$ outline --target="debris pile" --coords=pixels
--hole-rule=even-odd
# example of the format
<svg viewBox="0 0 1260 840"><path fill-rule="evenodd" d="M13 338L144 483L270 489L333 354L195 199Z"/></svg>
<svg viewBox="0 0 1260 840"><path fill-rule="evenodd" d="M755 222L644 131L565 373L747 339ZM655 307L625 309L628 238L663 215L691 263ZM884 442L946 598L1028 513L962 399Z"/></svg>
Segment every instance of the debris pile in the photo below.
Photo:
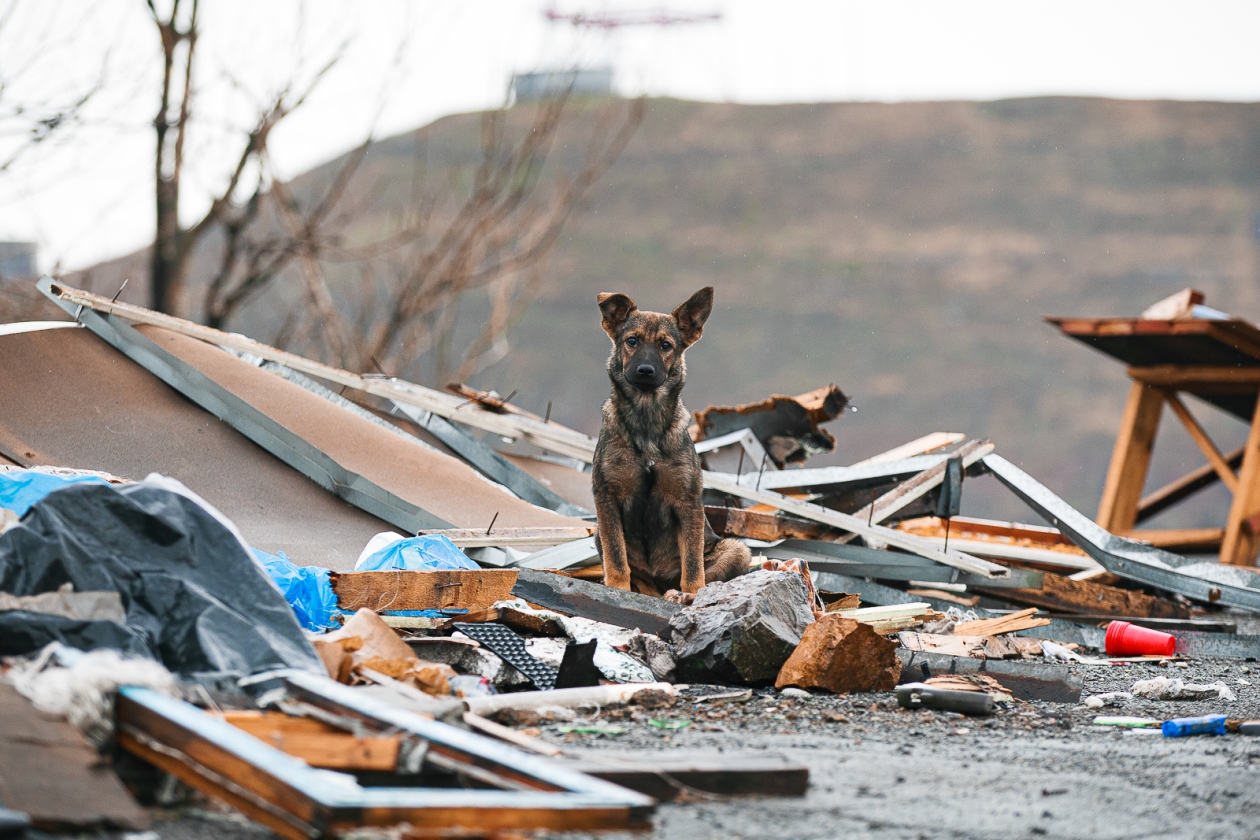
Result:
<svg viewBox="0 0 1260 840"><path fill-rule="evenodd" d="M873 693L885 707L1023 721L1029 702L1081 703L1082 669L1142 662L1178 664L1194 657L1260 658L1260 637L1247 632L1260 604L1252 531L1260 466L1226 477L1211 454L1209 472L1141 501L1133 430L1122 431L1099 522L1076 511L982 440L940 431L845 467L792 467L836 445L825 424L849 404L838 387L695 414L708 524L719 537L745 540L754 558L746 573L675 601L603 586L589 483L594 439L463 385L449 392L343 371L232 335L44 280L39 288L81 326L0 333L0 390L53 400L7 401L0 414L0 653L8 658L0 705L23 721L41 710L67 719L52 738L68 743L81 774L97 748L120 751L290 838L409 823L436 831L643 828L657 801L699 792L804 794L809 772L799 765L726 755L721 762L594 760L537 737L543 725L568 738L617 738L638 722L669 738L753 714L789 725L801 704ZM1161 368L1131 368L1140 409L1149 386L1171 402L1176 386L1251 417L1260 377L1230 373L1228 393L1163 336L1191 335L1235 348L1237 370L1260 372L1260 329L1204 315L1193 296L1133 329L1059 321L1064 331L1124 360L1139 339ZM1220 533L1221 564L1172 553L1192 536L1133 532L1135 522L1209 484L1211 474L1231 486L1242 514ZM144 827L154 787L106 776L91 807L31 799L30 823L48 830ZM1161 677L1085 698L1090 710L1142 702L1234 702L1231 686ZM1053 527L959 516L966 481L990 475ZM1252 722L1113 717L1098 726L1159 727L1168 736L1255 731ZM102 423L121 430L119 439L86 433ZM0 750L18 737L4 726Z"/></svg>

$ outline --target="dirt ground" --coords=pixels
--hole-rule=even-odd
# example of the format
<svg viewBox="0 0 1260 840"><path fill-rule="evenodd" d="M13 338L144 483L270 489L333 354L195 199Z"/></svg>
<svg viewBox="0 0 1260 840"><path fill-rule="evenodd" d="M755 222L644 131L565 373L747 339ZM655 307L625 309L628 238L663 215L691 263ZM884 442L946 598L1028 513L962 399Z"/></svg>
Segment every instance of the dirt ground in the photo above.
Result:
<svg viewBox="0 0 1260 840"><path fill-rule="evenodd" d="M681 704L667 710L614 710L597 717L521 728L576 753L611 750L650 759L667 750L673 757L751 754L784 756L811 768L811 785L804 799L712 799L660 806L650 834L539 835L550 838L701 840L844 838L1106 838L1251 838L1260 836L1260 739L1238 735L1168 739L1160 735L1092 726L1096 712L1081 705L1018 701L990 718L967 718L951 713L900 710L890 693L790 698L763 688L746 700ZM1235 701L1168 702L1136 699L1100 713L1161 718L1219 713L1243 719L1260 718L1260 664L1229 660L1204 661L1183 668L1142 665L1075 668L1085 681L1085 695L1128 689L1134 681L1162 673L1198 683L1225 681L1238 697ZM155 833L135 840L262 840L274 834L237 816L204 804L176 811L156 812ZM620 734L592 735L563 730L573 726L623 729Z"/></svg>

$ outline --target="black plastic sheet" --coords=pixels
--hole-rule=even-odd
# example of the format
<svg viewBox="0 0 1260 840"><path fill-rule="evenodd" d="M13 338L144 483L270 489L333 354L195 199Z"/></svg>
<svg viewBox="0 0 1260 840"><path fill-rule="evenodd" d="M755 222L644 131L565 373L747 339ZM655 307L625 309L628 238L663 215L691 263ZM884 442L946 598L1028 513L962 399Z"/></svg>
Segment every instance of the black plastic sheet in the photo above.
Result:
<svg viewBox="0 0 1260 840"><path fill-rule="evenodd" d="M69 627L64 619L22 611L33 652L41 639L58 640L79 648L106 647L145 652L174 672L229 671L252 673L273 668L294 667L323 673L322 665L286 602L231 532L194 501L171 491L143 485L117 486L82 484L54 492L33 507L18 526L0 536L0 589L20 596L52 591L68 581L76 591L119 591L126 615L126 627L110 622L79 622L80 627ZM119 628L135 642L124 645Z"/></svg>

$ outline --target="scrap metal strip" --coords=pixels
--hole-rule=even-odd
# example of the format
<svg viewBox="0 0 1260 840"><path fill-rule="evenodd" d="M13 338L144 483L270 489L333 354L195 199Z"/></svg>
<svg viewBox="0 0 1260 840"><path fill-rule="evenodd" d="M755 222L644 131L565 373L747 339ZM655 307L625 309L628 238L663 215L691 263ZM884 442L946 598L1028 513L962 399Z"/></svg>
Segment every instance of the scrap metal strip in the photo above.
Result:
<svg viewBox="0 0 1260 840"><path fill-rule="evenodd" d="M799 558L806 560L811 571L832 572L853 576L891 580L982 585L993 588L1020 588L1039 589L1043 587L1044 573L1022 569L1011 569L1009 578L996 580L966 573L914 555L823 541L790 539L773 546L758 548L757 552L768 557L785 560Z"/></svg>
<svg viewBox="0 0 1260 840"><path fill-rule="evenodd" d="M994 453L982 459L986 468L1016 495L1110 572L1124 578L1183 595L1194 600L1260 611L1260 590L1202 579L1180 572L1177 567L1187 562L1185 558L1158 548L1114 535L1092 521L1010 462Z"/></svg>
<svg viewBox="0 0 1260 840"><path fill-rule="evenodd" d="M713 473L705 472L704 477L705 488L765 504L801 517L833 526L928 559L990 580L1010 577L1010 569L955 551L944 551L921 539L880 525L870 524L854 516L811 503L791 498L772 491L756 489L753 485L756 476L751 475L745 478L745 483Z"/></svg>
<svg viewBox="0 0 1260 840"><path fill-rule="evenodd" d="M78 315L79 320L96 335L187 398L224 422L283 462L342 499L368 513L411 533L429 529L453 527L450 523L395 495L358 474L348 470L314 446L192 366L167 351L120 319L85 308ZM73 316L77 307L60 299L50 291L51 280L46 277L39 280L38 289Z"/></svg>

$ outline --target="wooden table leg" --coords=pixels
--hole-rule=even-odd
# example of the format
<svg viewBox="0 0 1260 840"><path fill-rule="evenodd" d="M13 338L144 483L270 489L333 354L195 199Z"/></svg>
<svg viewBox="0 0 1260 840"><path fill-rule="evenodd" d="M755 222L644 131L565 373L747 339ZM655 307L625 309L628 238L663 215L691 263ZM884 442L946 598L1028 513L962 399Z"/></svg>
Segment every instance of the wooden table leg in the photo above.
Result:
<svg viewBox="0 0 1260 840"><path fill-rule="evenodd" d="M1219 558L1222 563L1245 566L1254 566L1260 546L1260 535L1252 524L1260 513L1260 400L1259 398L1245 447L1237 486L1226 527Z"/></svg>
<svg viewBox="0 0 1260 840"><path fill-rule="evenodd" d="M1164 396L1159 390L1135 381L1131 388L1110 464L1096 520L1098 524L1113 533L1126 533L1134 527L1139 503L1147 475L1164 402Z"/></svg>

